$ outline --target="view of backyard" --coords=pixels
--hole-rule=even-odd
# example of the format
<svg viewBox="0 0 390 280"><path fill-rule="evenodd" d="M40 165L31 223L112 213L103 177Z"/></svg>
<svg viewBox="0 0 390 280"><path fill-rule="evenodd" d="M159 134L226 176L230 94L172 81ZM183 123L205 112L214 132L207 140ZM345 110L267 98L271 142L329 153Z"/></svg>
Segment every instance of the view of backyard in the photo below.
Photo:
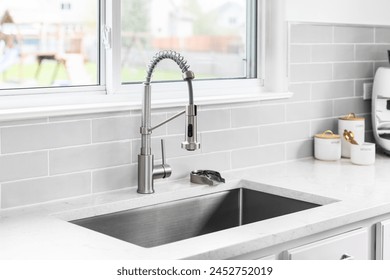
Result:
<svg viewBox="0 0 390 280"><path fill-rule="evenodd" d="M182 53L188 60L197 77L203 79L245 77L246 50L245 43L245 0L219 0L215 1L195 0L122 0L122 31L121 76L123 84L144 81L146 67L152 56L160 50L171 49ZM34 1L20 0L1 0L0 5L0 89L63 86L98 85L100 81L99 66L99 21L98 10L99 0L38 0ZM180 80L181 77L173 63L163 62L154 76L154 80Z"/></svg>

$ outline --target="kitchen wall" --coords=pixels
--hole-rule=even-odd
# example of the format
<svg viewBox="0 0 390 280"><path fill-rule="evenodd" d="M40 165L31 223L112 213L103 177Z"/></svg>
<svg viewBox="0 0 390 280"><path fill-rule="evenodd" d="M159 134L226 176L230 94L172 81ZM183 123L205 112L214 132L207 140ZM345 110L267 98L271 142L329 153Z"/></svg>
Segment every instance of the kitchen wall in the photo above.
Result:
<svg viewBox="0 0 390 280"><path fill-rule="evenodd" d="M390 19L389 15L390 5L390 1L386 0L316 0L282 0L285 1L286 11L286 20L291 21L318 22L331 23L341 23L379 25L390 25Z"/></svg>
<svg viewBox="0 0 390 280"><path fill-rule="evenodd" d="M207 106L202 106L199 111L199 130L202 149L193 153L180 149L180 143L183 139L184 118L180 118L153 132L153 147L155 155L160 158L159 138L165 138L168 162L173 168L172 180L186 177L192 169L213 169L223 171L311 157L313 153L313 135L327 129L337 130L337 117L352 112L366 117L367 136L370 140L370 102L361 100L363 83L372 81L376 67L386 64L386 50L390 48L390 27L292 24L290 28L289 58L290 90L294 92L293 98L286 100ZM123 112L48 118L0 123L1 150L0 159L1 208L3 209L136 186L137 177L136 161L140 143L139 136L140 111ZM153 112L153 123L159 122L183 108L171 108L167 110L158 109Z"/></svg>

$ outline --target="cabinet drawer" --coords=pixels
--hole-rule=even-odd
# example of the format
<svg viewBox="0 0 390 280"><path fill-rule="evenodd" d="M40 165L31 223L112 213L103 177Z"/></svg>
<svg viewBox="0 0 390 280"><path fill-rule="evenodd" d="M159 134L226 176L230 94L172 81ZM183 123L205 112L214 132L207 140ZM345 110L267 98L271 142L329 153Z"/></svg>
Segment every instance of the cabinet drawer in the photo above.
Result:
<svg viewBox="0 0 390 280"><path fill-rule="evenodd" d="M365 260L370 259L370 238L367 229L359 229L321 240L316 242L285 251L284 254L285 259L294 260L333 260L348 259Z"/></svg>

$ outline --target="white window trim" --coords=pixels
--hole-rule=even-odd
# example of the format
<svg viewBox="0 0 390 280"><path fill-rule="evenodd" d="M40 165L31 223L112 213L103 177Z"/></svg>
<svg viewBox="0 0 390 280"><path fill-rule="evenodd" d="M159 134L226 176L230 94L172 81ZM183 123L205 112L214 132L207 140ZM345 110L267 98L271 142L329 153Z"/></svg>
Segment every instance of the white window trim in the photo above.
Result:
<svg viewBox="0 0 390 280"><path fill-rule="evenodd" d="M121 0L102 0L104 6L109 7L101 17L103 26L109 26L111 47L101 54L101 61L100 65L102 73L114 73L110 75L101 75L101 86L93 86L62 88L48 90L44 88L29 89L17 91L12 90L13 96L1 96L0 111L0 121L66 115L106 112L111 112L140 109L141 105L142 84L134 84L122 85L120 78L120 48L121 44L120 37L120 11ZM195 96L195 102L199 105L205 105L235 103L290 98L293 94L286 91L287 79L287 61L286 26L284 18L284 0L259 0L259 11L266 13L268 21L259 23L258 34L258 44L259 48L267 49L267 54L263 51L257 56L258 62L258 72L265 76L265 85L262 79L195 80L193 84ZM153 91L153 108L163 108L179 106L187 102L187 91L185 83L177 82L170 83L152 83ZM265 14L259 18L263 19Z"/></svg>

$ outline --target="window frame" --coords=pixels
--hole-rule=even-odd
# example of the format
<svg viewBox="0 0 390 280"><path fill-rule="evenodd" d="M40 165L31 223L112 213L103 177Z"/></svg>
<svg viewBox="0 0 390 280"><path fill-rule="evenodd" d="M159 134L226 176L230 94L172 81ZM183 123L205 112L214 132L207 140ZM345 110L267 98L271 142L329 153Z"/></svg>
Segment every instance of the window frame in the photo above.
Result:
<svg viewBox="0 0 390 280"><path fill-rule="evenodd" d="M217 94L214 92L218 90L231 89L233 87L239 88L248 87L252 88L254 87L258 88L264 86L264 78L263 80L264 69L259 65L264 60L261 59L265 45L263 41L265 37L259 37L260 31L265 25L265 0L245 0L248 2L247 7L247 23L247 30L246 34L247 38L255 38L251 44L246 44L247 57L254 59L246 64L247 78L230 78L214 79L196 80L195 84L202 85L198 88L205 94ZM107 94L124 94L129 93L133 94L139 89L135 85L140 83L122 83L121 78L121 6L122 0L106 0L106 25L110 31L110 37L111 49L107 50L107 73L111 72L113 77L107 76ZM162 82L154 82L153 85L157 91L166 91L177 92L182 90L182 86L178 84L181 81L166 81ZM196 78L196 69L192 69L195 73Z"/></svg>
<svg viewBox="0 0 390 280"><path fill-rule="evenodd" d="M100 86L82 86L50 88L41 88L0 90L0 120L9 120L53 116L122 111L140 108L143 94L142 84L122 84L120 80L120 52L117 47L121 45L120 36L120 10L121 0L99 0L100 5L99 20L99 26ZM287 43L284 47L283 35L288 26L284 20L284 0L258 0L257 12L257 48L253 51L257 52L257 78L202 80L197 80L193 83L195 94L195 102L200 105L206 105L281 99L290 98L293 94L286 91L287 72L282 71L287 68ZM182 82L154 82L153 87L153 108L165 108L181 105L186 102L186 85ZM283 34L274 36L280 32L281 29ZM266 48L271 51L266 53ZM110 46L106 49L106 43ZM276 47L277 51L272 51Z"/></svg>

